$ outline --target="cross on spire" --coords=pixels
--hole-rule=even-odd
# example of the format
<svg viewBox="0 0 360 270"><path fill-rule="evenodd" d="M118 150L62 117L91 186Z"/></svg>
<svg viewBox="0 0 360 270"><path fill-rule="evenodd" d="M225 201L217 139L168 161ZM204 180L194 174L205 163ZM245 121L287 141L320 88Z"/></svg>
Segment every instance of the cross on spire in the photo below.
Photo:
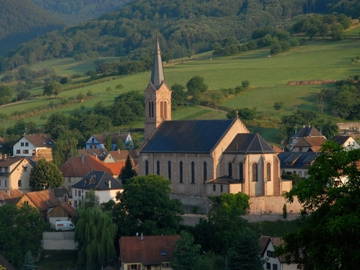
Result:
<svg viewBox="0 0 360 270"><path fill-rule="evenodd" d="M151 83L158 89L164 81L164 75L162 61L161 52L159 43L159 39L157 37L156 42L156 44L154 54L153 66L151 74Z"/></svg>

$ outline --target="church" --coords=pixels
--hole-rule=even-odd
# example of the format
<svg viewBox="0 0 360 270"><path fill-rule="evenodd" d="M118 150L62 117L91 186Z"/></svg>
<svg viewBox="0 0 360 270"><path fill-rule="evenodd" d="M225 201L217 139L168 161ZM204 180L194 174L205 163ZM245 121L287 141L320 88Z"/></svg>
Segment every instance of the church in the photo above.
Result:
<svg viewBox="0 0 360 270"><path fill-rule="evenodd" d="M266 196L280 196L282 192L289 190L288 183L282 181L280 173L280 162L272 147L258 134L251 133L239 118L232 119L206 120L172 120L172 92L165 81L159 42L157 41L155 50L150 82L145 90L145 143L140 152L139 163L140 175L158 174L170 180L173 197L180 199L186 205L200 205L206 202L206 198L224 193L234 193L243 192L251 197Z"/></svg>

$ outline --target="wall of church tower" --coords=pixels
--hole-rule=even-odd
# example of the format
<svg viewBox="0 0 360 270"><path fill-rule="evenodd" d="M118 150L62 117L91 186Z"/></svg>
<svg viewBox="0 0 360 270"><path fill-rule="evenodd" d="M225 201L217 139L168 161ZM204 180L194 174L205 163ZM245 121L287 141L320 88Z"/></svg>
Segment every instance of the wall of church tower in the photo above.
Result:
<svg viewBox="0 0 360 270"><path fill-rule="evenodd" d="M172 119L172 115L171 96L172 92L164 82L159 89L154 89L153 85L149 84L145 91L145 132L144 136L146 142L149 140L163 121L168 121Z"/></svg>

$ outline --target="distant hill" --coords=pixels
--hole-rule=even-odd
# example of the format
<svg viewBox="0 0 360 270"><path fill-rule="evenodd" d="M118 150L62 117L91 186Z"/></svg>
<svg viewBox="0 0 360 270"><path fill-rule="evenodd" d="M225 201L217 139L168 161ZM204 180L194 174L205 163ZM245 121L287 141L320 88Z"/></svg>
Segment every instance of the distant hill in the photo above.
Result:
<svg viewBox="0 0 360 270"><path fill-rule="evenodd" d="M67 24L72 23L79 23L79 22L98 17L104 14L118 9L123 5L132 0L60 0L31 0L36 4L63 19Z"/></svg>
<svg viewBox="0 0 360 270"><path fill-rule="evenodd" d="M32 0L0 0L0 55L6 51L14 48L20 43L41 35L50 30L58 29L62 25L61 21L46 11L33 4Z"/></svg>
<svg viewBox="0 0 360 270"><path fill-rule="evenodd" d="M51 33L23 45L0 63L0 70L11 69L23 64L31 64L39 61L56 58L73 57L77 59L102 56L118 56L133 59L145 59L150 56L149 49L152 45L154 33L159 32L166 58L174 58L192 55L203 51L212 50L218 44L233 40L243 41L248 39L256 28L267 26L278 26L290 22L293 17L301 14L313 12L326 13L344 9L350 5L351 0L225 0L133 0L117 11L80 25L66 28L65 30ZM80 1L67 0L63 1L43 0L33 0L41 2L55 5L53 9L59 13L61 3L68 3L69 8L72 1L78 7L85 6L85 1L98 6L100 2L94 0ZM340 2L345 4L339 6ZM104 2L111 3L110 0Z"/></svg>

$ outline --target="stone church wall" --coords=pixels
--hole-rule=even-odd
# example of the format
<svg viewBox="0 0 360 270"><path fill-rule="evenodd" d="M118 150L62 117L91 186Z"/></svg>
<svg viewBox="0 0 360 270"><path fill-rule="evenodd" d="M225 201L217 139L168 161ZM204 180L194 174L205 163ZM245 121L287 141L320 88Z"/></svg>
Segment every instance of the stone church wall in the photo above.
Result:
<svg viewBox="0 0 360 270"><path fill-rule="evenodd" d="M299 214L302 208L300 204L296 198L295 198L293 203L288 203L284 197L280 196L263 196L261 197L251 197L249 202L250 204L250 214L282 214L283 212L283 207L285 203L287 207L287 212L290 214Z"/></svg>

